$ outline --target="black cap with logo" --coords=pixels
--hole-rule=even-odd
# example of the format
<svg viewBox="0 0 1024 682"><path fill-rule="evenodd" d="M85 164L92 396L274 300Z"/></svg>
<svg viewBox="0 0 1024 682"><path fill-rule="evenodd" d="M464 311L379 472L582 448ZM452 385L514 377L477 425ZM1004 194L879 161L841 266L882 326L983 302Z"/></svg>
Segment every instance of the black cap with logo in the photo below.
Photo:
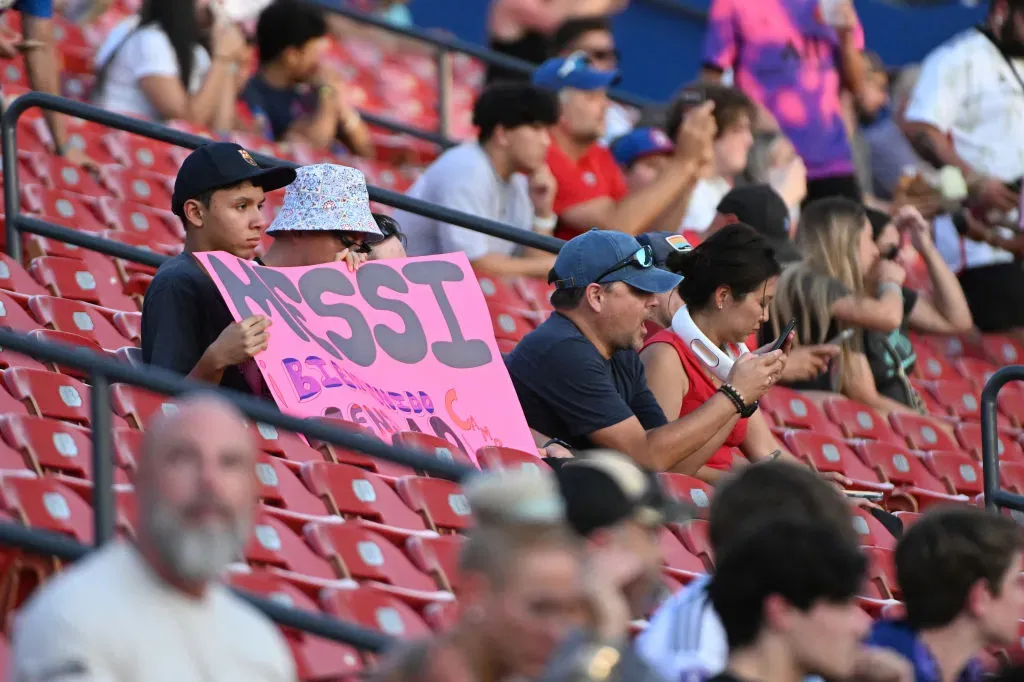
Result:
<svg viewBox="0 0 1024 682"><path fill-rule="evenodd" d="M288 167L264 167L259 165L249 151L237 144L225 142L214 142L202 146L193 151L181 165L175 181L171 209L178 217L183 217L185 202L207 192L240 184L247 181L267 191L279 189L288 185L296 179L296 170Z"/></svg>
<svg viewBox="0 0 1024 682"><path fill-rule="evenodd" d="M781 196L768 184L753 184L734 188L727 193L717 206L717 213L725 215L734 215L738 221L752 227L766 239L774 249L776 258L782 264L801 260L802 256L790 238L790 211Z"/></svg>

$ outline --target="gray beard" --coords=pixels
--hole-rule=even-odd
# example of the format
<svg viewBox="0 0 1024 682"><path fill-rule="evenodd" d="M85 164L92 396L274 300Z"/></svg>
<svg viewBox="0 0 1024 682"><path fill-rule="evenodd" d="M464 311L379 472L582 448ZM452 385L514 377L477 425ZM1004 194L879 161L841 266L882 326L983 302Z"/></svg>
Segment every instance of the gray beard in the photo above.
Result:
<svg viewBox="0 0 1024 682"><path fill-rule="evenodd" d="M219 525L188 529L176 513L164 506L157 504L142 513L142 529L147 535L164 568L176 578L185 582L206 582L216 579L229 564L240 559L251 530L251 519L247 516L236 519L229 528Z"/></svg>

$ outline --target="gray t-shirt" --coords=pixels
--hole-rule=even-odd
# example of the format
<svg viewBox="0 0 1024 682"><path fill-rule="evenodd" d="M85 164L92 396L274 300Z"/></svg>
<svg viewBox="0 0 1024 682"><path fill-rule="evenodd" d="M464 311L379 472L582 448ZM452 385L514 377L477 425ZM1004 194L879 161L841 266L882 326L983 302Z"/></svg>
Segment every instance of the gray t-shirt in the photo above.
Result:
<svg viewBox="0 0 1024 682"><path fill-rule="evenodd" d="M424 171L408 192L409 196L438 204L445 207L505 223L528 231L532 230L534 213L525 176L516 173L506 183L498 176L483 149L474 141L449 149ZM407 212L397 211L395 216L408 238L408 256L421 256L463 251L472 262L489 253L516 254L517 245L511 242Z"/></svg>

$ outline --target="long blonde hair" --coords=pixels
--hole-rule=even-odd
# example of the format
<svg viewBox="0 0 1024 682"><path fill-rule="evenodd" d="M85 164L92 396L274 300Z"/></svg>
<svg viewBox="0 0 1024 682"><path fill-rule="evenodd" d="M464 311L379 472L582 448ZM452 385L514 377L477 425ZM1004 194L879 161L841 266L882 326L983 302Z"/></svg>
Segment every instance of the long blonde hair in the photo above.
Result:
<svg viewBox="0 0 1024 682"><path fill-rule="evenodd" d="M833 280L840 281L850 294L861 295L865 291L864 276L857 258L861 236L867 217L864 208L851 200L836 197L822 199L811 203L802 212L795 240L803 259L785 268L779 279L776 295L771 306L771 323L775 336L791 318L797 317L797 343L810 344L824 343L833 321L831 313ZM862 349L861 336L856 334L851 340L843 345L839 369L840 377L845 378L850 365L849 355ZM816 339L809 336L812 327L816 327L818 333ZM835 327L841 332L846 326L838 322Z"/></svg>

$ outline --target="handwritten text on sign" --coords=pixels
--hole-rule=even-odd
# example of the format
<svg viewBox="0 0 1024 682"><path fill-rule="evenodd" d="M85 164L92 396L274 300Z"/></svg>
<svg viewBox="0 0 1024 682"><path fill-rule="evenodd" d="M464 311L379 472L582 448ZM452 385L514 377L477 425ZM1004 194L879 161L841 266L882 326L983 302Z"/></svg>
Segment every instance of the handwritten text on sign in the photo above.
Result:
<svg viewBox="0 0 1024 682"><path fill-rule="evenodd" d="M392 434L402 431L420 431L444 437L471 455L480 447L497 444L534 452L535 446L496 344L482 292L464 254L365 263L353 274L342 264L289 268L268 268L220 252L194 254L216 283L236 321L258 313L272 318L269 346L256 360L278 405L286 412L305 417L333 415L368 427L389 443Z"/></svg>

